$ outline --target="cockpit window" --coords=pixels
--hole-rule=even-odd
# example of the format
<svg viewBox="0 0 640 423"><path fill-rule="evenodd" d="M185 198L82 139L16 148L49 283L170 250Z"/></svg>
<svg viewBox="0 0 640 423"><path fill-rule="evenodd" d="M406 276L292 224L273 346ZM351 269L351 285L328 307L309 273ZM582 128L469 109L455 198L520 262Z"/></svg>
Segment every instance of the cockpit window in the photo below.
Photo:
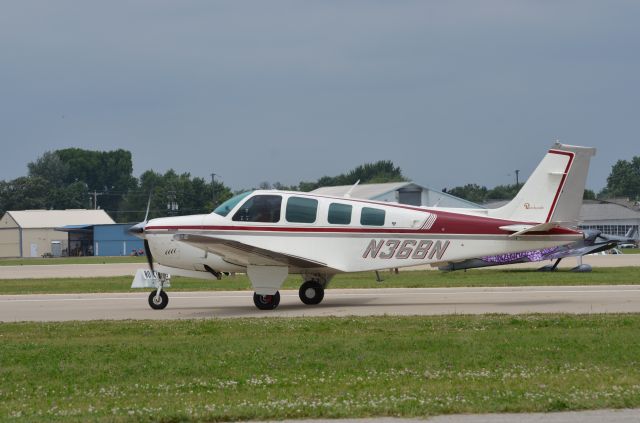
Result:
<svg viewBox="0 0 640 423"><path fill-rule="evenodd" d="M235 221L258 222L277 223L280 219L282 197L278 195L256 195L245 202L235 214L232 220Z"/></svg>
<svg viewBox="0 0 640 423"><path fill-rule="evenodd" d="M248 191L237 195L233 197L226 201L216 208L213 212L224 217L226 217L233 208L242 200L254 191Z"/></svg>

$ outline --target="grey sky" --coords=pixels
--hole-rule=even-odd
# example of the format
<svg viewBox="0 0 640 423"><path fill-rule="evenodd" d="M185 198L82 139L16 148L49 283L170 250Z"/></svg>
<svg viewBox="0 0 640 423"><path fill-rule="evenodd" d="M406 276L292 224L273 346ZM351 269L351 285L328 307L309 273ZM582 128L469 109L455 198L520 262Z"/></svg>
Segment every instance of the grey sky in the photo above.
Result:
<svg viewBox="0 0 640 423"><path fill-rule="evenodd" d="M150 168L161 171L171 168L206 178L214 170L233 189L256 186L262 181L292 183L344 172L362 163L383 159L393 160L411 179L437 189L472 182L489 186L514 182L514 168L526 177L554 141L598 147L587 186L602 189L614 162L640 154L640 2L634 1L266 1L4 1L0 8L0 133L3 149L0 159L0 180L26 175L26 164L46 151L73 146L90 149L125 148L133 152L135 176Z"/></svg>

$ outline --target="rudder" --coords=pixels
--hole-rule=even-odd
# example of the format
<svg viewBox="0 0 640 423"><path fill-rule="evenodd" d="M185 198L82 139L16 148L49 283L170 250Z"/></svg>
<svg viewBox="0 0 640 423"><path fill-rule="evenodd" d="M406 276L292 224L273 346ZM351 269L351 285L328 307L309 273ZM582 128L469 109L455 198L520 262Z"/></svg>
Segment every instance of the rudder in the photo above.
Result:
<svg viewBox="0 0 640 423"><path fill-rule="evenodd" d="M513 221L542 223L551 222L576 224L582 202L590 160L595 153L595 148L567 145L556 143L548 152L536 168L514 199L503 207L490 211L489 216Z"/></svg>

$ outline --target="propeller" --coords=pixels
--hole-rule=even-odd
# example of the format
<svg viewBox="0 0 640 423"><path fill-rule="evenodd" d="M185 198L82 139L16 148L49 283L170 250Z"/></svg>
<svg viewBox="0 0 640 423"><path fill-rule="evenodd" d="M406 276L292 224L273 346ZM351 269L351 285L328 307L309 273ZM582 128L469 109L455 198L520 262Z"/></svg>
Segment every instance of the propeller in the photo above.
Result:
<svg viewBox="0 0 640 423"><path fill-rule="evenodd" d="M154 272L153 258L152 255L149 244L147 239L145 237L144 241L144 245L145 253L149 267L152 273Z"/></svg>
<svg viewBox="0 0 640 423"><path fill-rule="evenodd" d="M128 232L133 235L143 239L145 253L150 270L154 273L153 259L149 243L145 236L144 232L148 219L150 209L150 205L152 197L152 189L151 191L148 200L144 221L132 226L128 230Z"/></svg>

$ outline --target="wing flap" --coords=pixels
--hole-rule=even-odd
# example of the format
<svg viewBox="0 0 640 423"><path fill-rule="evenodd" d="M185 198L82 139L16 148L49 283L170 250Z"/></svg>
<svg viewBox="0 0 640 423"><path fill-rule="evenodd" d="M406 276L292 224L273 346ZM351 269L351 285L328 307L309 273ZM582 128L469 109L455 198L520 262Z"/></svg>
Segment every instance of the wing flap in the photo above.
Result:
<svg viewBox="0 0 640 423"><path fill-rule="evenodd" d="M273 266L280 266L284 265L297 268L306 269L329 267L324 263L315 261L305 258L266 249L237 241L206 235L183 233L174 235L174 239L176 240L220 256L229 261L244 266L252 265Z"/></svg>

